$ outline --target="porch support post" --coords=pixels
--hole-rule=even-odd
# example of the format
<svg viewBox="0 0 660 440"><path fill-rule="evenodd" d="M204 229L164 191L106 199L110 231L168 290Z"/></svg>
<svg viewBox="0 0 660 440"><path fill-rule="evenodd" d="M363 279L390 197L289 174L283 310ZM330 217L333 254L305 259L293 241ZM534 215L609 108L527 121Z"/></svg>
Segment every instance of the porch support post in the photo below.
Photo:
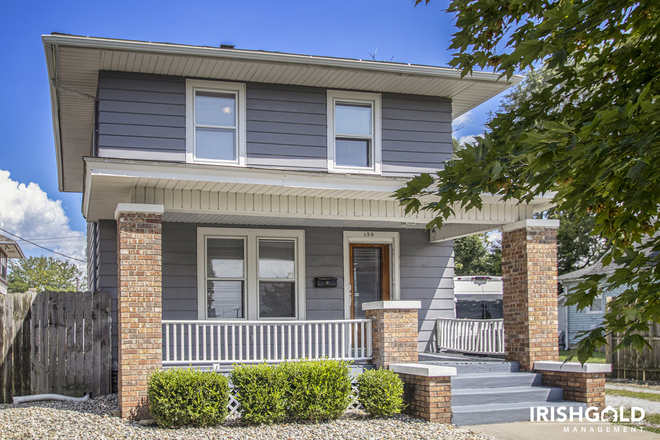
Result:
<svg viewBox="0 0 660 440"><path fill-rule="evenodd" d="M421 301L377 301L363 304L363 309L366 313L366 318L372 320L372 359L371 363L380 368L385 368L394 363L416 363L418 359L418 310L421 306Z"/></svg>
<svg viewBox="0 0 660 440"><path fill-rule="evenodd" d="M557 294L557 248L556 237L559 220L525 220L502 227L503 314L505 338L506 359L519 362L521 371L531 371L536 361L558 361L558 317Z"/></svg>
<svg viewBox="0 0 660 440"><path fill-rule="evenodd" d="M147 382L151 373L162 366L162 327L161 323L162 307L162 295L161 216L164 210L162 205L119 204L115 214L117 222L118 292L118 394L121 417L137 420L150 417L147 404Z"/></svg>

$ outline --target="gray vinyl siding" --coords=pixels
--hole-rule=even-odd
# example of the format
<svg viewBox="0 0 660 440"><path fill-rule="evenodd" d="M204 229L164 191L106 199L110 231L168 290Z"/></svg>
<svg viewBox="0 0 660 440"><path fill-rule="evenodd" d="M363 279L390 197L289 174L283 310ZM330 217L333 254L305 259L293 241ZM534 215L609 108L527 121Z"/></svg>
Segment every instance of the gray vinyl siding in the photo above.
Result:
<svg viewBox="0 0 660 440"><path fill-rule="evenodd" d="M101 71L99 75L98 92L98 131L97 135L98 155L104 157L185 162L185 78L170 76Z"/></svg>
<svg viewBox="0 0 660 440"><path fill-rule="evenodd" d="M253 83L246 84L247 153L247 165L257 167L297 169L308 171L327 171L327 97L325 89L309 87Z"/></svg>
<svg viewBox="0 0 660 440"><path fill-rule="evenodd" d="M418 311L419 323L419 351L435 351L435 331L436 319L440 317L449 318L454 318L454 296L453 287L454 266L453 255L453 241L449 241L430 245L427 232L414 230L401 230L400 235L401 246L400 255L401 300L419 300L422 308Z"/></svg>
<svg viewBox="0 0 660 440"><path fill-rule="evenodd" d="M104 157L164 161L185 162L186 141L185 136L185 105L186 79L182 77L102 71L99 77L98 131L97 135L98 155ZM246 83L246 133L247 165L252 167L327 172L327 90L322 88L256 83ZM442 167L443 162L451 157L451 99L399 94L383 93L382 98L382 160L383 176L407 176L436 170Z"/></svg>
<svg viewBox="0 0 660 440"><path fill-rule="evenodd" d="M116 223L114 220L99 220L97 227L98 234L97 261L98 266L97 273L97 283L96 290L109 292L111 303L112 327L111 331L112 337L112 361L113 369L118 369L118 346L117 341L118 329L117 324L118 320L117 311L117 246Z"/></svg>
<svg viewBox="0 0 660 440"><path fill-rule="evenodd" d="M582 331L589 331L601 324L606 310L607 298L616 296L623 292L626 288L620 288L612 292L608 292L604 293L601 299L602 303L602 312L589 312L586 310L578 311L576 305L559 307L559 313L566 313L568 324L568 342L570 346L574 345L582 338L578 336ZM579 282L569 282L566 286L569 292L579 284ZM560 328L560 331L564 330Z"/></svg>
<svg viewBox="0 0 660 440"><path fill-rule="evenodd" d="M98 222L87 222L87 247L86 251L87 259L87 291L96 291L98 284L98 253L99 249L98 242L99 237L98 226Z"/></svg>
<svg viewBox="0 0 660 440"><path fill-rule="evenodd" d="M443 162L451 158L452 151L451 120L451 100L446 98L440 98L384 93L382 97L382 165L383 175L402 176L436 171L442 167Z"/></svg>

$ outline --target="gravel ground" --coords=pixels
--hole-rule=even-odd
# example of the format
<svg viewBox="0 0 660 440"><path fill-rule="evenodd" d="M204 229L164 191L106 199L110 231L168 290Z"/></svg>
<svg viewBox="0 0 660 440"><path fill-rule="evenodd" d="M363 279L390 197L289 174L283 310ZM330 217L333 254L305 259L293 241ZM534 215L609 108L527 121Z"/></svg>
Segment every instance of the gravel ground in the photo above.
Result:
<svg viewBox="0 0 660 440"><path fill-rule="evenodd" d="M660 414L660 402L658 402L642 399L622 396L610 395L606 395L606 405L614 407L622 407L633 406L643 408L646 414ZM660 394L660 390L655 387L650 387L630 384L614 383L606 382L606 389L615 389L656 394Z"/></svg>
<svg viewBox="0 0 660 440"><path fill-rule="evenodd" d="M616 383L615 384L611 384L608 382L605 387L608 389L626 390L627 391L639 392L655 394L660 394L660 390L656 387L652 387L636 385L628 385Z"/></svg>
<svg viewBox="0 0 660 440"><path fill-rule="evenodd" d="M251 427L233 426L199 429L192 428L169 430L152 427L146 427L111 416L110 411L117 408L117 395L108 395L80 403L71 402L45 401L14 405L0 405L0 439L7 439L237 439L408 439L426 439L485 440L494 438L450 425L431 423L402 415L386 419L366 419L363 414L351 413L334 422L317 424L285 424Z"/></svg>

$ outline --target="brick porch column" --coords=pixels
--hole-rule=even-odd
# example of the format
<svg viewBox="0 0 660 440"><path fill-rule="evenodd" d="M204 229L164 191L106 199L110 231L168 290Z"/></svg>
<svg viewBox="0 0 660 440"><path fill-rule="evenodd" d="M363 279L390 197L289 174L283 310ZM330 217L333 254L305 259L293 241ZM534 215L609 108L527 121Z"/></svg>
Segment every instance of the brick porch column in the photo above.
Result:
<svg viewBox="0 0 660 440"><path fill-rule="evenodd" d="M457 368L420 364L393 364L388 368L399 375L404 384L404 400L407 406L403 411L404 413L430 422L451 424L452 413L451 402L451 377L457 374Z"/></svg>
<svg viewBox="0 0 660 440"><path fill-rule="evenodd" d="M502 227L503 314L503 319L505 336L506 359L519 362L521 371L530 371L536 361L558 361L558 317L557 294L557 251L556 236L559 220L525 220Z"/></svg>
<svg viewBox="0 0 660 440"><path fill-rule="evenodd" d="M161 216L164 210L162 205L119 204L115 214L117 222L118 294L118 389L119 407L122 418L141 419L150 417L147 404L147 382L151 372L161 367L162 357L162 329L161 325L162 305L161 287L162 271L161 242Z"/></svg>
<svg viewBox="0 0 660 440"><path fill-rule="evenodd" d="M418 310L421 306L421 301L377 301L363 304L363 309L366 313L366 318L372 320L372 351L373 355L371 363L380 368L385 368L394 363L416 363L418 359Z"/></svg>

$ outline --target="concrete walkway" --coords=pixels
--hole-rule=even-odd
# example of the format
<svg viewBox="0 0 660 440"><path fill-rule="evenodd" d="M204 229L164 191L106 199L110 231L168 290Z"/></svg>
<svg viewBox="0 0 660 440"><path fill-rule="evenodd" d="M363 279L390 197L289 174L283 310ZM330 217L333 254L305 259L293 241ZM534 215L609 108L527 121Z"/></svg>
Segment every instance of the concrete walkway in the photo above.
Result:
<svg viewBox="0 0 660 440"><path fill-rule="evenodd" d="M484 425L462 426L469 430L486 434L501 440L537 440L554 439L577 440L589 439L608 440L660 440L660 435L638 429L633 432L633 428L609 423L571 422L562 423L558 422L519 422L512 423Z"/></svg>

